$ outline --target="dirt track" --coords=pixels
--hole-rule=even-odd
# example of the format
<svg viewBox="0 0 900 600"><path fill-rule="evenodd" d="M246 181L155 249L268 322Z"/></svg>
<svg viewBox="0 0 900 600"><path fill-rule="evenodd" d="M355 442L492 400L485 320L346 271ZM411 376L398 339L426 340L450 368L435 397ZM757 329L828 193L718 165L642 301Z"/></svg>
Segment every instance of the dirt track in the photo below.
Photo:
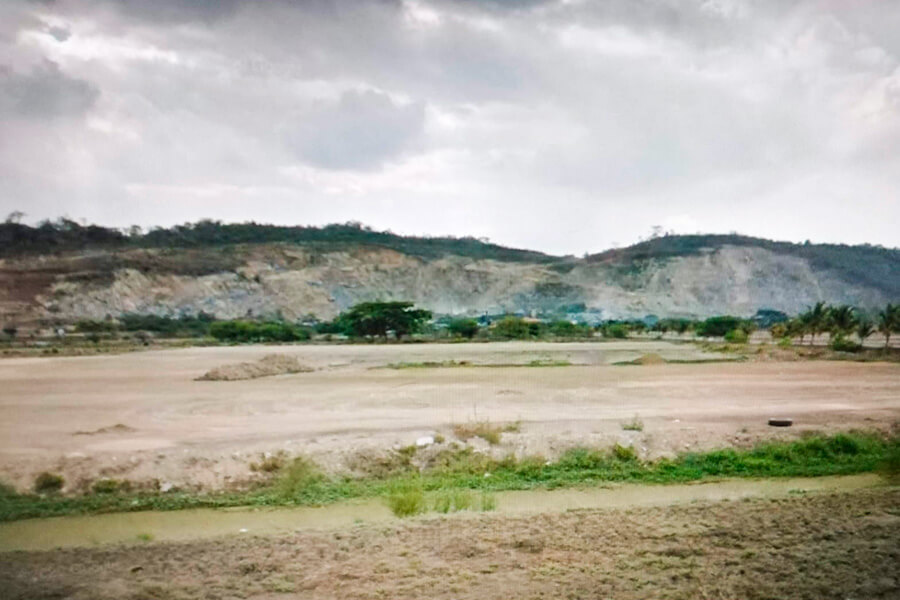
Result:
<svg viewBox="0 0 900 600"><path fill-rule="evenodd" d="M893 599L900 597L900 491L896 487L844 493L622 510L589 510L511 518L491 514L469 519L449 518L380 526L364 525L333 532L306 531L273 538L237 536L213 541L1 554L0 587L7 599L64 598L79 599L284 598L452 598L485 600L504 598L570 598L754 600Z"/></svg>
<svg viewBox="0 0 900 600"><path fill-rule="evenodd" d="M219 488L249 476L248 463L267 451L307 452L330 470L345 470L353 455L412 443L420 436L441 433L450 440L452 424L484 420L499 423L522 420L521 432L505 434L495 453L541 454L550 458L568 446L633 443L644 456L655 456L691 448L748 443L765 435L794 435L801 430L886 427L900 418L900 368L897 364L836 362L672 364L623 367L609 364L653 352L670 359L694 360L702 356L696 347L661 342L563 344L515 343L378 346L312 346L205 348L74 358L10 359L0 362L0 478L26 488L36 473L46 469L62 472L71 484L105 475L140 480L154 479ZM273 352L295 355L316 372L234 382L194 381L207 370L227 363L254 360ZM564 360L586 366L399 369L374 368L388 363L463 360L476 364L521 364L536 360ZM771 430L764 422L771 416L792 416L799 425L786 432ZM645 425L642 432L623 431L620 424L638 415Z"/></svg>

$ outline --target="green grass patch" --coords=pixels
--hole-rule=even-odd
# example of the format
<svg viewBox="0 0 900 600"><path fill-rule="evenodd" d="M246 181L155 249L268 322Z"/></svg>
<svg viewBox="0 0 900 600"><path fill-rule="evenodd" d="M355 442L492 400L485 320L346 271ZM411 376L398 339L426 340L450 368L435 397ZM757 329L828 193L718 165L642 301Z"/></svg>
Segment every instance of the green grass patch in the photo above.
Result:
<svg viewBox="0 0 900 600"><path fill-rule="evenodd" d="M382 497L396 514L419 514L427 509L432 498L431 508L449 512L467 503L456 491L480 495L481 510L491 510L490 494L504 490L541 489L595 485L611 482L677 483L712 478L802 477L849 474L878 471L896 476L900 467L900 438L862 431L829 435L808 435L796 440L765 442L748 449L730 449L684 453L673 459L641 461L632 448L619 446L609 449L575 448L548 464L542 457L495 459L471 449L446 450L436 456L424 473L412 466L377 478L326 477L310 460L298 457L281 469L276 479L255 489L242 492L204 494L181 492L159 493L109 493L74 496L55 494L17 494L8 488L0 496L0 521L61 515L148 510L168 510L209 507L319 505L352 498ZM474 496L467 501L474 508Z"/></svg>

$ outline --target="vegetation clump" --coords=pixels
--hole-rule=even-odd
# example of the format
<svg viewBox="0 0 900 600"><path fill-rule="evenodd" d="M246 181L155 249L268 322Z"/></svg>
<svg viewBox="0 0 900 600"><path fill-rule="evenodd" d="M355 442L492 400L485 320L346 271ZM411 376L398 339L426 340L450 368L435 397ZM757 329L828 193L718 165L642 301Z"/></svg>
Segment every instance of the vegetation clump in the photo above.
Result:
<svg viewBox="0 0 900 600"><path fill-rule="evenodd" d="M501 440L501 435L504 429L503 426L493 425L486 421L471 423L454 425L453 430L455 436L460 439L465 441L474 437L478 437L493 445L499 444Z"/></svg>
<svg viewBox="0 0 900 600"><path fill-rule="evenodd" d="M42 494L59 492L64 487L64 478L60 475L51 473L46 471L39 474L35 479L33 488L36 493Z"/></svg>

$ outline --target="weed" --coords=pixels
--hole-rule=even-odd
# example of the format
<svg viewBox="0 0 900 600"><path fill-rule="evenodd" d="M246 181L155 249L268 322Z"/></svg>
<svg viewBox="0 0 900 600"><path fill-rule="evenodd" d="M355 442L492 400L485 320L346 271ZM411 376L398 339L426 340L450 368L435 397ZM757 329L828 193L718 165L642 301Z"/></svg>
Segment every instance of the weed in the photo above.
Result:
<svg viewBox="0 0 900 600"><path fill-rule="evenodd" d="M467 440L473 437L480 437L492 445L496 445L500 443L503 428L499 426L495 426L486 421L473 423L464 424L458 424L453 427L454 435L461 440Z"/></svg>
<svg viewBox="0 0 900 600"><path fill-rule="evenodd" d="M496 510L497 506L497 502L496 497L494 494L483 492L480 499L480 510L484 512L488 512Z"/></svg>
<svg viewBox="0 0 900 600"><path fill-rule="evenodd" d="M249 467L252 472L259 472L271 474L279 471L285 466L287 459L286 455L283 451L275 454L268 454L268 453L261 455L261 459L259 463L255 462L250 463Z"/></svg>
<svg viewBox="0 0 900 600"><path fill-rule="evenodd" d="M52 493L59 492L62 488L64 484L64 478L60 475L47 472L41 472L36 478L34 484L34 491L39 494L46 493Z"/></svg>
<svg viewBox="0 0 900 600"><path fill-rule="evenodd" d="M507 433L519 433L521 430L521 420L517 420L507 424L502 428L502 432Z"/></svg>
<svg viewBox="0 0 900 600"><path fill-rule="evenodd" d="M91 487L91 491L96 494L112 494L120 492L128 492L131 488L131 484L126 480L104 479L96 480Z"/></svg>
<svg viewBox="0 0 900 600"><path fill-rule="evenodd" d="M631 421L626 422L621 425L622 429L626 431L643 431L644 427L644 423L636 414Z"/></svg>
<svg viewBox="0 0 900 600"><path fill-rule="evenodd" d="M627 462L637 461L638 457L634 448L630 446L624 446L617 444L612 448L612 454L614 458L620 461Z"/></svg>
<svg viewBox="0 0 900 600"><path fill-rule="evenodd" d="M448 490L440 490L436 495L432 504L434 512L444 513L468 510L474 505L474 500L471 491L467 490L453 489Z"/></svg>
<svg viewBox="0 0 900 600"><path fill-rule="evenodd" d="M435 443L437 444L441 444L445 442L445 437L441 434L435 434L433 437Z"/></svg>
<svg viewBox="0 0 900 600"><path fill-rule="evenodd" d="M306 458L301 456L296 458L283 468L279 479L276 484L276 490L283 499L297 499L311 488L322 482L324 478L315 464Z"/></svg>
<svg viewBox="0 0 900 600"><path fill-rule="evenodd" d="M398 484L391 490L386 499L389 508L394 515L400 517L404 517L413 516L425 512L426 506L424 492L421 486L414 483Z"/></svg>
<svg viewBox="0 0 900 600"><path fill-rule="evenodd" d="M18 495L14 487L6 482L0 481L0 499L8 498L12 498Z"/></svg>
<svg viewBox="0 0 900 600"><path fill-rule="evenodd" d="M141 533L137 534L136 539L143 542L148 542L153 541L154 537L152 534L146 533Z"/></svg>

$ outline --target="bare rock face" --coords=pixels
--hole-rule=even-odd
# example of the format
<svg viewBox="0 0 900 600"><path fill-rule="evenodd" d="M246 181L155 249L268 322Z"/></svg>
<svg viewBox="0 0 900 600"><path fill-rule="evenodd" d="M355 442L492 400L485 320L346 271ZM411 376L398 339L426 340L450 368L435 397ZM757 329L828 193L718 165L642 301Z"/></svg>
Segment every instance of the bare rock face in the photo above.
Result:
<svg viewBox="0 0 900 600"><path fill-rule="evenodd" d="M452 256L428 260L383 247L358 245L343 250L319 251L308 247L276 243L199 249L142 249L102 250L0 260L0 320L20 323L57 320L96 319L128 313L171 315L210 313L220 318L279 315L292 320L309 314L326 320L359 301L382 299L406 299L440 314L472 314L551 310L569 304L599 309L603 318L642 317L646 315L704 317L719 314L751 315L761 307L795 314L819 300L873 308L895 300L889 288L812 263L801 255L748 245L723 245L687 255L622 261L563 259L557 262L503 261ZM900 269L887 275L900 282Z"/></svg>

